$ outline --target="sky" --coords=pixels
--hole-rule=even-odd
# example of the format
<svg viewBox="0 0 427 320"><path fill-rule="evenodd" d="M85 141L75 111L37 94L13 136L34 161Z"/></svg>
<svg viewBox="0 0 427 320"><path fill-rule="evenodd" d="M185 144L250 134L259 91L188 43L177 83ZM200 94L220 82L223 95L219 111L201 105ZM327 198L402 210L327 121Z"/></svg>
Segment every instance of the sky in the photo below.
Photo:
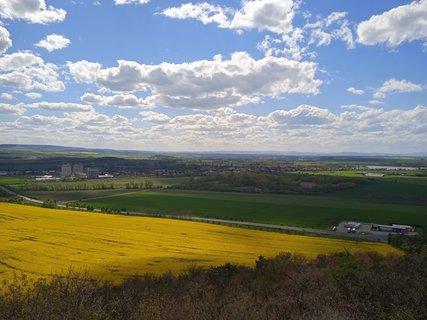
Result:
<svg viewBox="0 0 427 320"><path fill-rule="evenodd" d="M209 2L174 0L92 0L86 1L0 0L0 144L46 144L79 147L158 151L209 151L318 152L415 153L427 151L427 0L409 1L332 0L316 1L286 0L214 0Z"/></svg>

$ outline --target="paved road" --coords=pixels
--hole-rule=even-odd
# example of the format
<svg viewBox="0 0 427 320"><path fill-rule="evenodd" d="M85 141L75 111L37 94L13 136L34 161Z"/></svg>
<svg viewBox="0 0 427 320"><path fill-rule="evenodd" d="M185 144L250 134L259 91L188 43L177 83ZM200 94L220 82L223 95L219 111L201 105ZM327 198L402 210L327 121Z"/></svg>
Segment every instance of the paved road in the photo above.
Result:
<svg viewBox="0 0 427 320"><path fill-rule="evenodd" d="M28 197L25 196L17 193L12 190L9 189L5 187L0 185L0 189L5 192L13 196L21 198L27 201L42 204L43 202L43 201L35 199Z"/></svg>
<svg viewBox="0 0 427 320"><path fill-rule="evenodd" d="M356 234L335 232L330 230L307 228L286 226L280 225L268 224L251 222L230 220L189 216L165 215L156 215L145 213L129 211L124 211L120 213L122 214L133 215L137 216L158 217L191 221L222 224L225 225L246 226L248 227L265 229L275 231L293 231L316 234L325 235L336 236L355 239L361 239L370 241L381 242L387 242L388 237L386 236L379 237L379 236L371 234Z"/></svg>
<svg viewBox="0 0 427 320"><path fill-rule="evenodd" d="M36 199L19 194L12 190L1 185L0 184L0 189L9 194L13 196L21 198L27 201L39 204L43 204L44 201ZM63 208L67 208L76 210L80 210L87 211L87 209L86 208L72 207L68 207L65 205L61 204L57 204L57 207Z"/></svg>
<svg viewBox="0 0 427 320"><path fill-rule="evenodd" d="M131 211L122 211L118 214L138 216L153 217L175 219L219 224L228 225L243 226L275 231L293 231L316 234L333 236L337 236L355 239L360 239L378 242L387 242L388 236L380 236L373 234L352 234L345 232L338 232L329 230L306 228L269 224L251 222L220 219L196 217L192 216L168 215L156 215L147 213ZM11 195L22 198L24 200L40 204L44 202L43 201L25 196L17 193L1 185L0 189ZM56 205L61 208L65 208L82 211L87 211L87 208L73 207L68 207L61 204ZM101 213L101 210L96 209L93 211Z"/></svg>

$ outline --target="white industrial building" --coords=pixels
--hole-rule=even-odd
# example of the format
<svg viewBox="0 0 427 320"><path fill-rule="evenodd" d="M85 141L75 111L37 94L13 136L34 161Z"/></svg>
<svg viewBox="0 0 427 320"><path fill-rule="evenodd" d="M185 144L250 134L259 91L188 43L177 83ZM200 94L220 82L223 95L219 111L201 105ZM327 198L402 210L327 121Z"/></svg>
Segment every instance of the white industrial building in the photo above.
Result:
<svg viewBox="0 0 427 320"><path fill-rule="evenodd" d="M70 163L66 164L63 164L61 167L61 177L71 177L72 173L72 167Z"/></svg>
<svg viewBox="0 0 427 320"><path fill-rule="evenodd" d="M65 178L74 176L75 177L83 177L85 176L83 164L80 163L76 164L66 163L68 164L63 164L61 167L61 172L60 176Z"/></svg>
<svg viewBox="0 0 427 320"><path fill-rule="evenodd" d="M372 230L377 231L391 232L400 233L406 233L413 232L415 231L415 227L407 225L400 225L396 224L388 225L377 224L373 224L372 226Z"/></svg>

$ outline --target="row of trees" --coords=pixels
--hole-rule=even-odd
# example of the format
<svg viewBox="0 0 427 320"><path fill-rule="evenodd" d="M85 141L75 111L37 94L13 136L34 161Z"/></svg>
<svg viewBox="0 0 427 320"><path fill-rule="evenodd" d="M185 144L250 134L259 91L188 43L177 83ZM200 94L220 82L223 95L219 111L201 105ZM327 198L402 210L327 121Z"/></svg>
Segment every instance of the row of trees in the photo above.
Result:
<svg viewBox="0 0 427 320"><path fill-rule="evenodd" d="M362 183L366 183L366 179L358 178L338 176L301 174L283 174L279 175L255 173L227 173L217 175L192 179L179 187L184 189L201 190L230 191L260 192L265 193L303 194L320 194L344 189L353 188Z"/></svg>
<svg viewBox="0 0 427 320"><path fill-rule="evenodd" d="M80 180L76 181L56 182L30 182L20 185L14 187L21 191L68 191L91 190L122 189L120 188L131 189L150 189L154 187L154 183L150 180L138 181L130 181L121 183L107 182L87 182Z"/></svg>
<svg viewBox="0 0 427 320"><path fill-rule="evenodd" d="M140 182L130 181L130 182L125 184L125 188L128 189L152 189L154 185L152 181L148 180L143 181L145 182Z"/></svg>

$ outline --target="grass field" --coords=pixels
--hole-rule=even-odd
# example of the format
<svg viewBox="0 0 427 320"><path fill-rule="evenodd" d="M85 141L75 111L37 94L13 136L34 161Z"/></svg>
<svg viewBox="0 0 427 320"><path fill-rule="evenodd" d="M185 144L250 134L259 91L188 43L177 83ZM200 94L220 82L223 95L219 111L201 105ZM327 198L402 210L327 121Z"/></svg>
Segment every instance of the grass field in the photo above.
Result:
<svg viewBox="0 0 427 320"><path fill-rule="evenodd" d="M89 190L67 191L27 191L22 193L25 195L34 198L42 200L52 199L58 201L62 201L62 202L83 200L88 199L102 197L117 195L124 194L122 193L132 192L132 190L116 189L106 189L104 190Z"/></svg>
<svg viewBox="0 0 427 320"><path fill-rule="evenodd" d="M28 179L23 177L7 176L0 176L0 185L20 185L25 183L29 181Z"/></svg>
<svg viewBox="0 0 427 320"><path fill-rule="evenodd" d="M355 171L318 171L308 172L309 174L318 175L324 175L342 177L350 177L363 179L364 183L360 183L356 187L337 191L327 194L330 196L343 198L360 199L367 199L373 201L389 202L396 203L400 202L405 203L411 202L414 204L419 203L417 204L427 205L427 177L389 175L382 177L369 178L359 174ZM402 173L409 174L406 171Z"/></svg>
<svg viewBox="0 0 427 320"><path fill-rule="evenodd" d="M153 182L153 187L170 187L179 184L184 183L191 178L186 177L166 178L124 177L119 178L100 180L89 180L58 182L32 182L25 184L14 186L18 190L30 196L39 198L43 200L50 198L59 201L73 201L90 198L111 195L131 191L137 189L125 189L131 184L144 187L144 182L148 180ZM325 194L325 196L354 199L367 200L373 202L393 203L427 205L427 177L412 177L388 176L388 177L364 179L364 183L359 184L353 188L341 190ZM22 178L11 178L3 177L5 184L13 184L12 182L22 182ZM350 173L342 171L341 174L350 175ZM120 192L108 191L112 188ZM337 175L341 172L331 172Z"/></svg>
<svg viewBox="0 0 427 320"><path fill-rule="evenodd" d="M96 179L70 180L62 181L27 181L27 183L16 183L15 189L19 190L48 191L66 191L89 190L122 189L130 188L141 189L145 189L145 182L149 180L152 184L152 187L156 188L161 187L169 187L178 184L184 183L190 179L190 177L114 177L116 178ZM13 185L13 183L8 183L9 185Z"/></svg>
<svg viewBox="0 0 427 320"><path fill-rule="evenodd" d="M246 265L253 265L258 256L273 256L281 252L295 252L314 257L321 253L341 252L345 249L352 251L377 251L383 254L399 252L387 244L348 241L322 238L289 235L192 222L155 218L110 215L61 210L55 210L29 206L0 203L0 280L11 279L13 272L22 272L34 277L66 272L70 266L76 271L86 270L93 274L107 279L118 280L137 274L152 273L162 273L168 270L178 272L189 266L204 266L219 265L228 262Z"/></svg>
<svg viewBox="0 0 427 320"><path fill-rule="evenodd" d="M106 179L92 179L57 181L32 181L27 178L19 177L0 177L0 184L14 186L17 190L34 191L65 191L88 190L111 189L145 189L145 181L150 181L154 187L171 187L184 184L189 181L192 177L118 177ZM384 177L368 178L353 171L314 171L304 173L310 175L323 175L339 177L343 177L360 178L364 183L358 184L355 188L347 190L343 195L352 193L352 190L363 190L365 185L369 185L368 190L375 197L375 189L380 190L387 190L382 194L388 194L391 190L394 196L405 192L407 196L414 198L427 200L427 177L404 176L388 175ZM358 192L353 193L358 197ZM341 192L334 192L339 195ZM299 173L297 172L290 175Z"/></svg>
<svg viewBox="0 0 427 320"><path fill-rule="evenodd" d="M330 197L310 196L268 195L231 193L178 191L169 191L155 192L143 191L96 199L82 202L99 208L105 207L152 213L194 215L206 217L229 219L294 226L318 228L329 228L339 220L351 220L382 223L395 223L410 224L427 227L427 211L425 206L419 205L388 204L364 201L357 199L347 199Z"/></svg>
<svg viewBox="0 0 427 320"><path fill-rule="evenodd" d="M400 202L405 203L411 202L415 204L417 203L421 205L427 206L427 177L386 177L380 178L370 179L368 183L359 185L355 188L337 191L330 194L329 196L356 199L367 199L375 201L398 203Z"/></svg>

